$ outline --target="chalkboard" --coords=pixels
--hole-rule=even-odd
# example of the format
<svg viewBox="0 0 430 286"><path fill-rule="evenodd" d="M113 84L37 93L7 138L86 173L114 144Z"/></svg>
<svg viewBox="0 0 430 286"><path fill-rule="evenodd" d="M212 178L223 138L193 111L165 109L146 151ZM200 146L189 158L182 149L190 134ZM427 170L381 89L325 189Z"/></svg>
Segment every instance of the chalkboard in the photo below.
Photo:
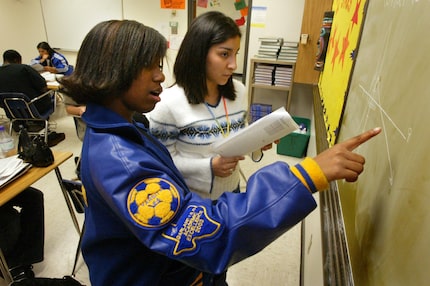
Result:
<svg viewBox="0 0 430 286"><path fill-rule="evenodd" d="M383 133L360 147L356 150L366 157L365 170L357 183L351 184L339 181L339 189L348 245L355 285L429 285L430 277L429 267L430 263L430 135L427 116L430 115L430 61L428 32L430 31L430 1L420 1L368 0L368 7L356 63L354 68L339 135L339 142L368 129L378 126L383 127Z"/></svg>
<svg viewBox="0 0 430 286"><path fill-rule="evenodd" d="M74 51L78 50L86 34L98 23L105 20L116 19L123 19L122 0L41 0L42 12L47 36L47 40L52 47Z"/></svg>

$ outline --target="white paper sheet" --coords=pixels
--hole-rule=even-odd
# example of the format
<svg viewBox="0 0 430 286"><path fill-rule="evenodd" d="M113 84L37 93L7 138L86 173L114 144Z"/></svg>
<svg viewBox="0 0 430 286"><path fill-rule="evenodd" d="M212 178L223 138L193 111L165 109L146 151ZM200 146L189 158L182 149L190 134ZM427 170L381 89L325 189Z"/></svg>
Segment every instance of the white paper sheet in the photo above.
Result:
<svg viewBox="0 0 430 286"><path fill-rule="evenodd" d="M23 162L23 160L18 158L18 155L14 155L9 157L0 159L0 187L2 187L8 183L12 181L28 170L31 166L31 164Z"/></svg>
<svg viewBox="0 0 430 286"><path fill-rule="evenodd" d="M282 107L261 118L235 134L221 141L216 142L212 144L213 151L225 157L234 156L240 156L248 154L259 149L268 144L273 142L298 129L298 125L296 123L284 107Z"/></svg>

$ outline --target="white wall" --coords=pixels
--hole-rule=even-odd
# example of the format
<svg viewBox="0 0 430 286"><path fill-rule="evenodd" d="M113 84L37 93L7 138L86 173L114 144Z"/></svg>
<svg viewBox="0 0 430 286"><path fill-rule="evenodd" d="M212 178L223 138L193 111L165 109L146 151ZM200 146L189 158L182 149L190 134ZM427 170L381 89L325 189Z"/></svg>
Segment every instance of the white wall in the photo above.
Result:
<svg viewBox="0 0 430 286"><path fill-rule="evenodd" d="M0 0L0 7L1 14L0 21L0 38L1 36L0 46L1 56L6 49L14 49L19 51L23 58L24 63L28 62L39 53L37 53L36 45L41 41L45 41L46 38L41 9L39 1L29 0ZM2 56L0 61L3 61Z"/></svg>
<svg viewBox="0 0 430 286"><path fill-rule="evenodd" d="M19 51L23 57L23 62L28 63L31 59L37 55L36 45L42 41L49 41L46 34L40 1L32 0L0 0L0 10L3 14L0 18L0 53L8 49L15 49ZM267 7L267 11L266 24L264 28L251 28L249 45L248 62L249 68L249 59L255 55L259 47L258 37L267 36L272 36L283 37L288 40L298 40L300 33L304 4L304 0L253 0L253 6L263 6ZM124 18L137 20L145 24L160 30L165 28L166 23L170 21L178 21L178 35L184 35L187 28L187 9L183 10L176 10L176 15L173 15L171 10L163 9L159 8L159 1L123 0L123 6ZM166 75L166 84L170 84L173 80L171 76L171 66L173 63L177 52L171 49L168 53L170 65L166 67L165 71ZM74 64L76 60L76 52L63 52L71 64ZM60 13L67 14L67 10ZM242 51L246 48L242 46Z"/></svg>
<svg viewBox="0 0 430 286"><path fill-rule="evenodd" d="M0 10L3 14L0 18L0 54L2 55L5 50L10 49L15 49L23 56L23 63L29 63L31 59L38 55L36 47L39 42L44 41L49 41L45 28L43 15L40 1L30 0L0 0ZM184 35L186 31L188 19L187 10L177 10L172 14L172 10L159 8L160 1L123 0L123 14L125 19L131 19L139 21L158 30L165 36L170 21L178 21L178 34ZM176 56L176 51L170 49L167 55L169 59L169 65L165 67L166 77L166 84L172 83L171 72L171 67ZM66 57L71 64L75 64L76 60L77 52L61 51ZM67 15L67 11L59 11ZM3 58L0 55L0 64ZM68 19L69 22L74 19Z"/></svg>

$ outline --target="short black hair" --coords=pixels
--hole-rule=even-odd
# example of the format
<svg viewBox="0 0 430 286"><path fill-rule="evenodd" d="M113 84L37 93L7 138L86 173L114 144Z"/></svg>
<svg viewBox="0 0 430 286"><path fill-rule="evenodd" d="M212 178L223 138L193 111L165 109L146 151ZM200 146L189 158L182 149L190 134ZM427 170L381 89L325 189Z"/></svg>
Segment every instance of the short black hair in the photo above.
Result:
<svg viewBox="0 0 430 286"><path fill-rule="evenodd" d="M3 54L3 60L4 62L13 63L21 63L22 59L21 55L15 50L6 50Z"/></svg>

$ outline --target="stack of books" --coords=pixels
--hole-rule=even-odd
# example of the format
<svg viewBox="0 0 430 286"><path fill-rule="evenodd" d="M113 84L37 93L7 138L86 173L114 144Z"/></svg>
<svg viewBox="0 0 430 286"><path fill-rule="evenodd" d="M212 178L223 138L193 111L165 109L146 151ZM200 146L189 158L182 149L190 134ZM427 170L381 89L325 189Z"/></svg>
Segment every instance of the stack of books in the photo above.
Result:
<svg viewBox="0 0 430 286"><path fill-rule="evenodd" d="M277 59L283 42L283 38L269 37L265 37L263 38L259 38L260 44L256 57L261 58L272 59L276 60Z"/></svg>
<svg viewBox="0 0 430 286"><path fill-rule="evenodd" d="M287 41L283 41L283 44L282 44L279 52L278 59L279 60L291 62L296 62L298 53L298 42Z"/></svg>
<svg viewBox="0 0 430 286"><path fill-rule="evenodd" d="M286 66L276 66L275 70L274 71L273 85L278 86L289 87L291 86L292 78L292 71L293 71L292 67Z"/></svg>
<svg viewBox="0 0 430 286"><path fill-rule="evenodd" d="M254 83L256 84L269 85L273 85L273 73L274 75L275 66L270 64L258 63L257 63L255 67L254 74Z"/></svg>

